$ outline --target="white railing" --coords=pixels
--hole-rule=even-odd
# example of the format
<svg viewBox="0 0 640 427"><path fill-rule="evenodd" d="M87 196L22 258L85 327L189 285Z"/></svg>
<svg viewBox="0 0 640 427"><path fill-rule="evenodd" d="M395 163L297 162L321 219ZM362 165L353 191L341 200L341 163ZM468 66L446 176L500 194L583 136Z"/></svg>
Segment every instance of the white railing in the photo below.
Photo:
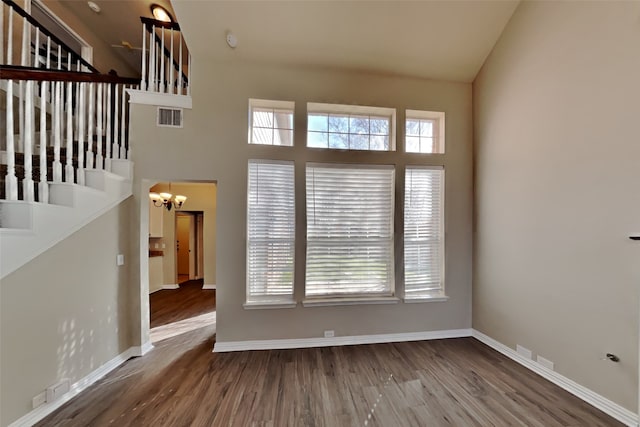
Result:
<svg viewBox="0 0 640 427"><path fill-rule="evenodd" d="M190 77L191 63L191 58L177 23L167 23L148 18L141 17L142 25L142 69L140 85L140 89L151 92L179 95L191 95Z"/></svg>

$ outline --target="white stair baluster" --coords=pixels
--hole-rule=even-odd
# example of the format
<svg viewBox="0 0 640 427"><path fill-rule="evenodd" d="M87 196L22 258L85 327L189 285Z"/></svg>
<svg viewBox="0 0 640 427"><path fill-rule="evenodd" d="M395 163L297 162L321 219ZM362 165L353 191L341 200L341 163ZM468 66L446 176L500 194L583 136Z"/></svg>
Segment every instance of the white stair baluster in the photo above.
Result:
<svg viewBox="0 0 640 427"><path fill-rule="evenodd" d="M160 55L157 55L160 57L160 61L158 61L160 66L160 92L164 93L167 91L165 87L164 74L165 65L167 57L164 53L164 27L160 27L160 31L162 32L162 41L160 45Z"/></svg>
<svg viewBox="0 0 640 427"><path fill-rule="evenodd" d="M90 169L94 168L93 144L94 130L95 101L94 98L94 83L89 83L88 108L88 115L87 138L86 165L86 169Z"/></svg>
<svg viewBox="0 0 640 427"><path fill-rule="evenodd" d="M46 81L41 82L40 95L40 145L39 150L40 158L39 162L40 170L40 180L38 188L38 201L44 203L49 203L49 198L48 196L49 192L47 172L47 143L46 120L47 115L46 110L47 87L49 83Z"/></svg>
<svg viewBox="0 0 640 427"><path fill-rule="evenodd" d="M34 136L34 106L33 81L27 81L26 86L25 101L26 99L25 112L25 126L24 149L24 168L23 191L23 200L28 201L35 201L33 175L32 160Z"/></svg>
<svg viewBox="0 0 640 427"><path fill-rule="evenodd" d="M126 137L125 133L126 119L126 96L125 87L126 86L122 85L122 102L120 116L120 128L121 132L119 148L119 159L126 159Z"/></svg>
<svg viewBox="0 0 640 427"><path fill-rule="evenodd" d="M141 80L140 87L142 91L146 91L146 82L147 76L145 75L146 73L146 57L145 59L146 51L146 28L144 23L142 26L142 63Z"/></svg>
<svg viewBox="0 0 640 427"><path fill-rule="evenodd" d="M54 151L53 172L53 182L62 182L62 168L60 160L61 138L61 102L62 104L61 95L61 82L55 82L53 111L53 133Z"/></svg>
<svg viewBox="0 0 640 427"><path fill-rule="evenodd" d="M188 69L187 86L186 90L187 92L187 96L191 96L191 72L192 66L191 62L192 58L191 53L188 53Z"/></svg>
<svg viewBox="0 0 640 427"><path fill-rule="evenodd" d="M111 98L111 90L112 84L107 84L106 105L106 136L105 147L106 153L105 164L105 168L107 171L111 171L111 162L112 152L111 148L112 140L111 111L112 107Z"/></svg>
<svg viewBox="0 0 640 427"><path fill-rule="evenodd" d="M5 198L8 200L18 200L18 189L17 178L15 174L15 158L14 135L14 125L13 102L7 102L6 109L6 131L7 173L5 179ZM6 94L8 100L13 100L13 80L8 80ZM9 59L11 54L9 49L7 56ZM9 32L8 39L11 40L11 32Z"/></svg>
<svg viewBox="0 0 640 427"><path fill-rule="evenodd" d="M86 83L80 82L77 96L78 98L78 139L77 146L78 158L77 181L78 185L84 185L85 181L84 166L84 155L85 151L84 142L85 128L86 106Z"/></svg>
<svg viewBox="0 0 640 427"><path fill-rule="evenodd" d="M75 182L73 162L73 117L72 92L73 82L67 82L67 96L66 119L66 155L65 178L65 182L69 183L73 183Z"/></svg>
<svg viewBox="0 0 640 427"><path fill-rule="evenodd" d="M96 129L96 169L104 169L104 160L102 152L103 150L103 84L98 82L97 87L97 106Z"/></svg>
<svg viewBox="0 0 640 427"><path fill-rule="evenodd" d="M170 36L171 40L170 47L169 72L169 88L168 93L173 94L174 94L174 54L173 56L174 48L174 37L173 28L171 28L170 31Z"/></svg>
<svg viewBox="0 0 640 427"><path fill-rule="evenodd" d="M149 45L149 91L157 91L155 81L155 42L154 38L155 32L155 26L152 26L152 30L150 34Z"/></svg>
<svg viewBox="0 0 640 427"><path fill-rule="evenodd" d="M183 60L182 45L182 33L180 32L179 54L178 73L178 83L177 94L182 95L183 93L183 68L182 64Z"/></svg>
<svg viewBox="0 0 640 427"><path fill-rule="evenodd" d="M118 118L119 120L118 109L119 104L118 101L118 90L119 86L114 84L114 122L113 126L114 128L113 135L112 154L112 158L119 159L119 135L118 131L119 127L119 123Z"/></svg>

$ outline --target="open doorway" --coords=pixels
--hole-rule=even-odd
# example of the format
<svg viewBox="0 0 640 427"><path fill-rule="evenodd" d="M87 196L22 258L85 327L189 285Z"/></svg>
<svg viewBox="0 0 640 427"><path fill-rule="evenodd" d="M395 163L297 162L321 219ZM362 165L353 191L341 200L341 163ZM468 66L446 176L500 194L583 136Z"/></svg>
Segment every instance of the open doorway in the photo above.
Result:
<svg viewBox="0 0 640 427"><path fill-rule="evenodd" d="M185 332L184 328L195 328L202 322L208 324L215 323L215 303L216 287L215 283L216 235L216 183L162 182L152 185L149 191L162 196L159 200L149 202L149 321L151 343ZM182 205L174 202L177 195L187 197Z"/></svg>

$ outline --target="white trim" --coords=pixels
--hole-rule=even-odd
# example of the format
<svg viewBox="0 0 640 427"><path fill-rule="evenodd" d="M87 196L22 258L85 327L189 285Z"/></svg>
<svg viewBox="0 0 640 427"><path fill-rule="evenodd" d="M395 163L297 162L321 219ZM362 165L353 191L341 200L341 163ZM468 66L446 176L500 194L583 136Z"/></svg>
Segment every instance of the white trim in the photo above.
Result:
<svg viewBox="0 0 640 427"><path fill-rule="evenodd" d="M192 97L184 95L166 94L144 91L133 89L128 89L126 90L130 97L129 104L135 104L150 105L170 107L192 109Z"/></svg>
<svg viewBox="0 0 640 427"><path fill-rule="evenodd" d="M405 297L403 300L404 303L417 303L440 302L445 302L449 300L449 296L445 295L438 295L436 296L427 296L413 297L409 298Z"/></svg>
<svg viewBox="0 0 640 427"><path fill-rule="evenodd" d="M202 290L216 290L216 284L203 284Z"/></svg>
<svg viewBox="0 0 640 427"><path fill-rule="evenodd" d="M267 301L260 301L258 302L247 302L243 304L243 309L285 309L294 308L297 306L297 302Z"/></svg>
<svg viewBox="0 0 640 427"><path fill-rule="evenodd" d="M546 379L614 418L627 426L637 427L639 422L638 415L595 392L556 372L549 369L521 355L511 348L474 329L472 329L472 336L476 339Z"/></svg>
<svg viewBox="0 0 640 427"><path fill-rule="evenodd" d="M455 330L448 330L402 333L335 337L327 338L310 338L288 339L260 340L234 341L223 342L217 341L212 352L224 352L258 350L287 349L321 347L367 344L418 341L438 339L468 337L472 335L472 329L457 329Z"/></svg>
<svg viewBox="0 0 640 427"><path fill-rule="evenodd" d="M71 385L70 391L65 394L53 402L44 404L31 411L9 425L9 427L22 427L31 426L37 423L87 388L92 385L132 357L139 356L140 347L132 347L112 359Z"/></svg>
<svg viewBox="0 0 640 427"><path fill-rule="evenodd" d="M164 284L166 285L162 285L161 289L164 290L172 290L179 289L179 285L177 284Z"/></svg>
<svg viewBox="0 0 640 427"><path fill-rule="evenodd" d="M392 304L396 304L400 302L400 298L389 296L387 297L365 297L337 298L320 298L314 299L310 298L302 301L303 307L331 306L348 305L361 305Z"/></svg>
<svg viewBox="0 0 640 427"><path fill-rule="evenodd" d="M138 346L132 347L128 350L132 352L131 357L141 357L145 355L151 351L154 347L151 341L148 341L141 346Z"/></svg>

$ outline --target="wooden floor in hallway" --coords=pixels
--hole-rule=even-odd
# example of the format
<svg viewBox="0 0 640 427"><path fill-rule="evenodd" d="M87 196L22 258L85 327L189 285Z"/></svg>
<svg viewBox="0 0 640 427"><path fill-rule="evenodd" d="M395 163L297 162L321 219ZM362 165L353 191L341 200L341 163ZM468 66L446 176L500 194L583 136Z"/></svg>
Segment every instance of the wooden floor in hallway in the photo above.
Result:
<svg viewBox="0 0 640 427"><path fill-rule="evenodd" d="M205 327L162 341L146 356L130 360L38 424L42 426L324 426L383 426L387 427L406 426L530 426L543 427L566 426L622 426L613 419L472 338L306 349L221 353L212 353L215 337L215 325Z"/></svg>
<svg viewBox="0 0 640 427"><path fill-rule="evenodd" d="M203 279L196 280L188 280L180 284L178 289L168 289L156 291L149 296L150 312L150 327L153 328L215 311L216 303L216 291L208 289L202 290Z"/></svg>

